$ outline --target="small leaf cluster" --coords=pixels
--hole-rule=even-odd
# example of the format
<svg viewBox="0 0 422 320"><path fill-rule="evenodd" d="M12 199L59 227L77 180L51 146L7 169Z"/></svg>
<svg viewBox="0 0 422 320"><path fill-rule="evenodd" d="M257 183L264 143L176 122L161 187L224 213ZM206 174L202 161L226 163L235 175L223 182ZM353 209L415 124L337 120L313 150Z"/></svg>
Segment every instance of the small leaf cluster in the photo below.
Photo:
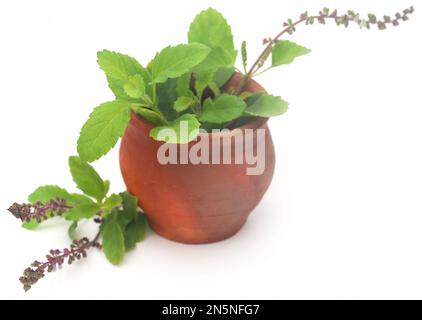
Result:
<svg viewBox="0 0 422 320"><path fill-rule="evenodd" d="M88 163L83 161L77 156L70 156L68 162L71 175L80 193L72 193L56 185L46 185L38 188L28 196L28 203L22 204L15 203L8 209L15 217L23 221L22 226L30 230L36 229L40 224L49 219L59 217L69 222L68 234L73 242L70 248L62 251L52 250L45 263L34 262L31 267L25 270L24 275L21 280L26 291L44 275L44 271L52 271L61 266L66 258L69 263L86 256L86 250L92 247L102 248L106 257L112 264L116 265L121 263L126 252L135 248L136 244L144 240L147 227L146 217L138 207L138 199L127 191L118 194L109 192L110 184L108 180L103 180L94 168ZM98 234L92 242L85 237L79 239L78 224L85 220L91 220L99 224Z"/></svg>
<svg viewBox="0 0 422 320"><path fill-rule="evenodd" d="M125 251L133 249L137 242L142 241L145 235L146 225L145 217L143 213L139 212L137 198L127 192L109 194L109 190L110 184L108 180L103 180L93 167L76 156L71 156L68 161L71 175L77 187L83 193L71 193L63 188L53 185L48 185L37 188L28 198L29 202L33 204L51 203L51 199L62 199L66 201L67 207L61 216L66 220L70 222L69 233L70 237L74 240L78 223L84 220L94 219L100 223L101 236L103 240L103 249L106 256L112 264L118 264L122 261ZM23 227L30 229L34 229L39 225L40 221L36 220L32 220L23 222Z"/></svg>

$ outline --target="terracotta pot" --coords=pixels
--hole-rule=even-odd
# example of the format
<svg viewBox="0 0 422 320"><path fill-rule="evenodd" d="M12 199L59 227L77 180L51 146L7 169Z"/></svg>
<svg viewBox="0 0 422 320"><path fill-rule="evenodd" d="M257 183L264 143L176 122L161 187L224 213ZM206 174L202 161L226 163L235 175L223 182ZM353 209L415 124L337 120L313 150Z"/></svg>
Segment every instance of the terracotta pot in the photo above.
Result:
<svg viewBox="0 0 422 320"><path fill-rule="evenodd" d="M212 142L225 136L235 137L246 129L252 129L255 136L258 128L265 130L265 169L262 175L246 175L246 168L251 166L247 164L215 164L173 164L161 165L157 159L157 151L163 143L156 141L149 137L149 132L153 125L132 112L131 121L124 134L120 149L120 164L123 177L129 192L137 196L139 200L139 204L144 210L148 218L150 225L155 232L168 239L184 243L196 244L214 242L222 240L232 236L244 225L248 216L261 200L272 179L275 162L275 157L273 144L267 124L267 118L257 118L241 127L237 130L224 133L199 133L209 140L210 146L209 151L211 159L212 152L217 152ZM262 87L254 81L250 81L244 89L248 91L263 91ZM226 86L226 90L238 84L241 79L241 74L235 74ZM228 148L234 158L234 138ZM194 141L185 146L190 150L197 142ZM221 142L219 149L221 156L225 148ZM253 149L256 155L256 142Z"/></svg>

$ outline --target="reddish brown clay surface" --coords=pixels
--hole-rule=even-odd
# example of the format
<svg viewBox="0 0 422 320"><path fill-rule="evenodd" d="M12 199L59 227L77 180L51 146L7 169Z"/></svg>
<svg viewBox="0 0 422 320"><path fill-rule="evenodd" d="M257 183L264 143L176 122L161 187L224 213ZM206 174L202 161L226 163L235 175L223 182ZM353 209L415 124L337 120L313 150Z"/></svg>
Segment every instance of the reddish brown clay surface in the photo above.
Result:
<svg viewBox="0 0 422 320"><path fill-rule="evenodd" d="M273 174L275 162L274 149L266 118L258 118L239 129L266 129L265 150L265 172L261 175L246 175L247 164L234 164L234 137L240 132L221 133L217 134L200 133L206 135L210 142L210 155L217 150L211 146L214 139L222 139L223 135L233 136L232 143L229 147L232 155L232 164L175 164L161 165L157 159L157 150L164 143L156 141L149 137L149 132L153 125L132 112L130 123L124 134L120 149L120 164L123 177L129 191L138 197L140 206L144 209L153 230L164 237L178 242L194 244L214 242L225 239L233 235L244 225L248 216L261 200L271 181ZM248 91L262 91L263 87L251 80L244 89ZM235 74L225 88L238 84L241 79L240 74ZM220 156L224 152L222 142L219 148ZM194 141L183 147L191 148L196 142ZM256 144L254 144L254 154L256 154Z"/></svg>

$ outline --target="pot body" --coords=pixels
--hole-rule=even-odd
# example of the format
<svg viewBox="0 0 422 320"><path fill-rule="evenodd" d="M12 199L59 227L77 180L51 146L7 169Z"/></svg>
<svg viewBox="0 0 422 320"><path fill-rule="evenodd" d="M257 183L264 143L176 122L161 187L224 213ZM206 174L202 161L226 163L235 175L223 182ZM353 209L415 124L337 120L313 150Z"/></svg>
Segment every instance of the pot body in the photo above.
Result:
<svg viewBox="0 0 422 320"><path fill-rule="evenodd" d="M252 210L257 206L269 186L274 172L275 160L274 148L266 118L257 118L238 129L223 133L200 133L199 140L183 145L176 145L180 158L180 151L189 151L202 139L208 140L209 150L209 163L193 164L190 160L185 164L161 164L157 158L158 150L165 143L156 141L148 136L153 125L132 112L131 120L123 136L120 148L120 164L122 175L129 192L138 197L139 204L147 216L150 225L155 232L168 239L184 243L196 244L220 241L233 235L243 226ZM265 133L264 143L265 151L261 152L265 166L261 175L247 175L247 168L254 167L244 161L238 164L234 163L236 144L242 143L235 138L245 134L248 128L254 139L253 154L257 156L257 128ZM218 152L221 160L223 154L231 154L231 164L212 163L212 157ZM254 91L263 90L258 84L252 82ZM229 144L224 142L230 140Z"/></svg>

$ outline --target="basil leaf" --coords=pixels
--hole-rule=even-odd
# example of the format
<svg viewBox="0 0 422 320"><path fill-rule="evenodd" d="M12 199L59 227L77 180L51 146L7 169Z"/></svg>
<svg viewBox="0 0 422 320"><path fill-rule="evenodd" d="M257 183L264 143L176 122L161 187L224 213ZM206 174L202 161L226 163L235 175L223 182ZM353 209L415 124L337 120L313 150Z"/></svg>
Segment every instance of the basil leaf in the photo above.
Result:
<svg viewBox="0 0 422 320"><path fill-rule="evenodd" d="M113 194L106 198L106 199L104 202L104 206L106 210L110 211L116 207L120 206L122 203L122 198L119 196L121 195Z"/></svg>
<svg viewBox="0 0 422 320"><path fill-rule="evenodd" d="M64 216L65 219L71 221L77 221L83 219L89 219L95 216L97 212L101 211L101 206L96 203L92 202L94 203L87 204L83 204L77 205L69 210Z"/></svg>
<svg viewBox="0 0 422 320"><path fill-rule="evenodd" d="M130 103L122 100L116 100L114 101L104 103L94 109L89 118L82 128L77 144L78 153L82 160L90 162L98 159L109 151L115 145L117 141L123 134L130 120Z"/></svg>
<svg viewBox="0 0 422 320"><path fill-rule="evenodd" d="M203 112L200 117L199 116L200 121L213 123L217 124L233 120L241 116L246 108L246 104L243 100L238 97L233 95L223 94L215 99L215 102L208 98L204 103L203 108Z"/></svg>
<svg viewBox="0 0 422 320"><path fill-rule="evenodd" d="M178 114L173 107L174 103L177 99L177 85L178 79L169 79L164 83L160 83L156 85L156 90L158 101L158 108L159 112L163 115L165 119L171 121L177 118Z"/></svg>
<svg viewBox="0 0 422 320"><path fill-rule="evenodd" d="M213 81L221 88L224 84L225 85L232 76L235 70L234 67L224 67L220 68L215 72Z"/></svg>
<svg viewBox="0 0 422 320"><path fill-rule="evenodd" d="M191 73L186 73L177 79L176 88L177 95L180 97L184 96L187 97L193 97L194 95L190 87L191 77Z"/></svg>
<svg viewBox="0 0 422 320"><path fill-rule="evenodd" d="M147 108L139 107L133 107L132 110L148 121L156 125L161 125L165 123L166 122L161 115L162 114L157 113L157 112Z"/></svg>
<svg viewBox="0 0 422 320"><path fill-rule="evenodd" d="M55 185L46 185L38 188L28 196L28 201L33 204L39 201L40 202L44 204L48 202L57 198L62 198L66 200L69 200L70 196L70 194L64 189Z"/></svg>
<svg viewBox="0 0 422 320"><path fill-rule="evenodd" d="M191 23L188 34L188 39L189 43L200 43L210 47L220 47L228 51L234 51L233 37L231 29L226 20L218 11L212 8L203 11L197 15L192 23Z"/></svg>
<svg viewBox="0 0 422 320"><path fill-rule="evenodd" d="M152 76L152 83L163 83L169 78L176 78L184 74L204 60L211 50L208 47L198 43L194 43L192 44L183 44L173 47L169 46L162 50L154 59L151 64Z"/></svg>
<svg viewBox="0 0 422 320"><path fill-rule="evenodd" d="M294 59L300 56L311 52L311 50L305 47L303 47L291 41L284 40L278 42L273 46L272 51L272 67L282 65L289 64L294 61Z"/></svg>
<svg viewBox="0 0 422 320"><path fill-rule="evenodd" d="M138 74L131 76L129 76L128 80L124 85L124 90L129 97L133 98L141 98L145 93L146 88L145 87L145 83L142 77Z"/></svg>
<svg viewBox="0 0 422 320"><path fill-rule="evenodd" d="M136 244L144 240L145 238L146 231L147 227L147 224L146 219L144 214L137 214L133 220L127 225L124 232L125 246L126 251L133 250L131 249L135 248Z"/></svg>
<svg viewBox="0 0 422 320"><path fill-rule="evenodd" d="M78 188L86 194L94 198L100 202L105 196L105 186L103 181L99 175L92 166L87 163L82 161L79 157L71 156L69 159L69 167L73 178Z"/></svg>
<svg viewBox="0 0 422 320"><path fill-rule="evenodd" d="M192 97L190 97L182 96L177 99L174 104L174 108L177 112L181 112L184 111L190 107L194 101Z"/></svg>
<svg viewBox="0 0 422 320"><path fill-rule="evenodd" d="M156 140L165 142L170 143L178 143L182 144L187 143L195 139L199 133L200 124L198 120L195 115L191 114L184 114L169 124L164 126L160 126L153 128L150 132L150 136Z"/></svg>
<svg viewBox="0 0 422 320"><path fill-rule="evenodd" d="M104 221L101 227L102 243L103 250L106 257L112 265L119 265L123 260L125 252L125 248L124 235L121 227L117 220L117 214L118 213L114 212Z"/></svg>
<svg viewBox="0 0 422 320"><path fill-rule="evenodd" d="M205 72L210 72L214 73L219 67L228 67L233 66L238 52L234 48L233 37L231 29L226 20L219 12L214 9L210 8L197 15L191 24L188 34L188 43L201 43L211 48L211 52L202 63L195 67L194 72L198 74Z"/></svg>
<svg viewBox="0 0 422 320"><path fill-rule="evenodd" d="M130 76L140 75L145 83L148 83L152 80L148 70L141 66L141 64L132 57L124 54L107 50L104 50L97 53L99 67L106 73L109 86L115 95L117 99L132 100L132 98L125 92L124 87ZM148 92L149 95L151 92Z"/></svg>
<svg viewBox="0 0 422 320"><path fill-rule="evenodd" d="M278 96L274 96L260 93L257 93L245 99L247 106L245 113L249 115L265 117L270 117L280 115L286 112L288 108L288 103L282 99Z"/></svg>
<svg viewBox="0 0 422 320"><path fill-rule="evenodd" d="M126 191L127 192L120 193L120 195L122 199L123 210L119 212L119 220L122 226L124 227L132 220L136 217L138 209L138 200L137 198Z"/></svg>

